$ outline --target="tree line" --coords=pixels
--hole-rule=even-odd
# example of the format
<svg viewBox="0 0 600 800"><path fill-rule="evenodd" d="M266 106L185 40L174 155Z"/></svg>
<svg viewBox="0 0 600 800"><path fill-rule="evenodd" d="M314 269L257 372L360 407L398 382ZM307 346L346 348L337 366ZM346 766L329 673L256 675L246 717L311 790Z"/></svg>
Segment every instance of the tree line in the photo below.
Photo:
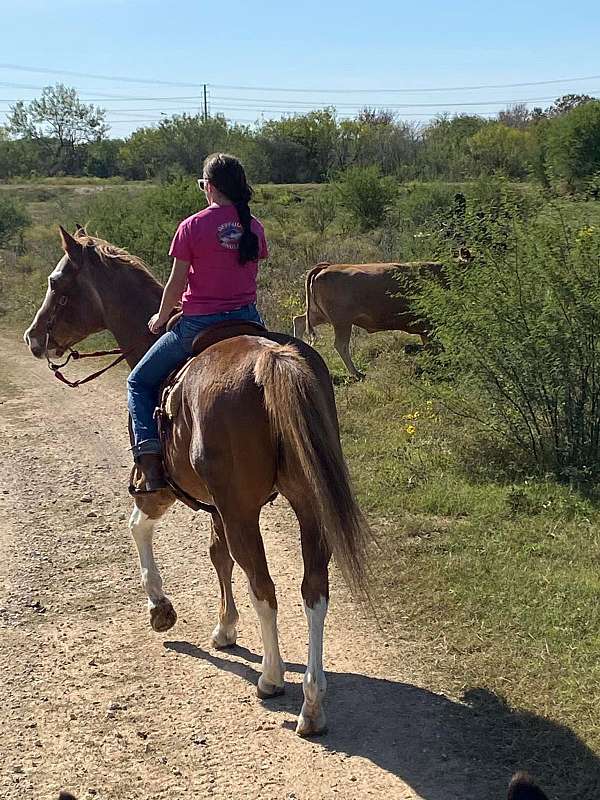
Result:
<svg viewBox="0 0 600 800"><path fill-rule="evenodd" d="M600 190L600 101L587 95L564 95L546 109L514 105L491 119L469 114L441 115L422 126L397 119L392 111L365 108L354 119L339 119L331 107L248 126L230 122L223 116L175 115L151 126L141 127L124 139L110 138L104 110L81 102L75 90L59 84L45 89L39 99L13 106L7 125L0 127L0 178L73 175L140 180L198 174L202 160L210 151L229 150L242 158L254 182L292 183L323 182L351 167L376 167L382 175L405 179L461 181L496 174L519 180L533 178L545 185L574 190L588 190L597 196Z"/></svg>

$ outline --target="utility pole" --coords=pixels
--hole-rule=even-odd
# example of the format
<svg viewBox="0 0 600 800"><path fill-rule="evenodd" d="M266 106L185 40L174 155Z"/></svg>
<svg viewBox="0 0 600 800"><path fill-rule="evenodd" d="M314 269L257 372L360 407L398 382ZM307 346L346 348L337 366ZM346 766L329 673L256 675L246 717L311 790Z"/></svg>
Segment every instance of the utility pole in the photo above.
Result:
<svg viewBox="0 0 600 800"><path fill-rule="evenodd" d="M203 84L203 119L205 123L208 119L208 115L207 94L207 84Z"/></svg>

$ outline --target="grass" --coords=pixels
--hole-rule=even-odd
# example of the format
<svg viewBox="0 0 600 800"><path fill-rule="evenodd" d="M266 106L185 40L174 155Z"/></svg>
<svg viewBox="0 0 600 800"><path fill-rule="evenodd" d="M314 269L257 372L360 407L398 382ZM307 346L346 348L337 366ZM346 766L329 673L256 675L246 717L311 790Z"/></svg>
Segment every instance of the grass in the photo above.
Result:
<svg viewBox="0 0 600 800"><path fill-rule="evenodd" d="M360 498L378 533L383 551L376 564L374 593L397 636L418 640L431 655L432 687L458 696L470 687L485 687L516 707L551 718L571 727L591 748L599 749L600 663L597 656L600 643L600 517L596 499L527 472L529 468L502 443L482 439L468 420L454 415L435 398L435 389L420 375L414 359L403 352L409 337L396 333L353 336L354 361L369 377L362 383L351 382L332 344L331 330L322 327L317 346L327 360L334 379L344 447ZM260 303L272 327L290 331L292 315L303 309L303 275L318 260L393 260L426 253L427 240L415 241L410 220L401 231L391 225L360 236L341 212L323 234L308 227L303 206L322 186L257 186L256 212L265 222L273 254L262 273ZM11 188L22 193L36 221L26 235L27 252L0 266L0 319L14 327L31 318L43 295L45 279L60 254L55 224L73 224L84 201L81 195L50 182ZM574 225L600 223L600 203L556 200ZM115 186L111 191L141 191L142 185ZM411 201L420 215L428 209L415 195Z"/></svg>
<svg viewBox="0 0 600 800"><path fill-rule="evenodd" d="M337 397L344 447L361 501L373 520L383 553L376 558L374 595L402 639L408 627L430 654L441 679L437 688L458 696L471 687L485 687L503 698L507 704L568 724L590 747L600 749L598 722L600 665L597 654L600 643L600 514L596 501L550 480L523 477L518 481L497 477L502 471L466 423L428 397L410 359L402 353L402 336L381 334L378 354L369 366L367 382L346 384L326 341L323 349L338 378ZM357 344L358 358L364 364L370 338L362 337Z"/></svg>

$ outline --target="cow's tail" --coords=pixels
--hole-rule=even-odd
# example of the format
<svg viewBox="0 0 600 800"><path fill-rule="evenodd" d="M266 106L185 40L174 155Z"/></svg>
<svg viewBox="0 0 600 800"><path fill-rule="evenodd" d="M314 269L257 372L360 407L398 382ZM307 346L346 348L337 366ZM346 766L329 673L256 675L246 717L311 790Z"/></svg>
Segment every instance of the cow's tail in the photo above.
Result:
<svg viewBox="0 0 600 800"><path fill-rule="evenodd" d="M331 264L328 262L320 262L307 273L305 284L306 306L306 335L309 341L313 341L315 337L315 331L311 324L311 300L314 301L313 292L313 282L317 275L324 269Z"/></svg>

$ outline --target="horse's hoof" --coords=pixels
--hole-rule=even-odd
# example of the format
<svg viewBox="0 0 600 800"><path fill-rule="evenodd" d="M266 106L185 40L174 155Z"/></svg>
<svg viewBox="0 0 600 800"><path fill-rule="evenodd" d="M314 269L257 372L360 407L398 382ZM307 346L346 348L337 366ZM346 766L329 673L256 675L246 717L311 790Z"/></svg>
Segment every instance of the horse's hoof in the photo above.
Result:
<svg viewBox="0 0 600 800"><path fill-rule="evenodd" d="M177 619L177 615L173 606L168 598L163 598L150 608L150 621L152 629L157 632L165 632L172 628L175 624Z"/></svg>
<svg viewBox="0 0 600 800"><path fill-rule="evenodd" d="M320 736L326 734L328 729L327 730L326 718L322 709L315 718L305 715L303 711L299 715L296 728L296 734L303 738Z"/></svg>
<svg viewBox="0 0 600 800"><path fill-rule="evenodd" d="M224 649L235 646L237 639L237 630L233 626L229 629L219 623L215 628L212 633L210 641L210 646L216 649Z"/></svg>
<svg viewBox="0 0 600 800"><path fill-rule="evenodd" d="M262 678L264 677L261 675L258 681L256 693L258 698L262 700L268 700L283 695L285 692L285 685L279 686L270 683Z"/></svg>

